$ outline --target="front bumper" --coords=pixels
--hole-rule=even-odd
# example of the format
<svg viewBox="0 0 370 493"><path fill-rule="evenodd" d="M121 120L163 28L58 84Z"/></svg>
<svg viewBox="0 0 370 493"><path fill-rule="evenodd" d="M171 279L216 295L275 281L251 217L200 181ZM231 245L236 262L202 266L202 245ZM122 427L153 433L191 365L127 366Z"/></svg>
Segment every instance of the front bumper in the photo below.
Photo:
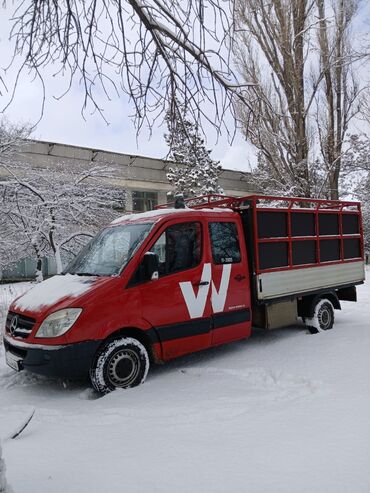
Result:
<svg viewBox="0 0 370 493"><path fill-rule="evenodd" d="M5 350L8 355L8 360L17 362L18 370L25 369L32 372L50 377L69 379L83 379L88 377L89 371L95 354L102 341L89 341L61 346L51 346L33 345L29 343L19 343L9 337L5 336L4 341Z"/></svg>

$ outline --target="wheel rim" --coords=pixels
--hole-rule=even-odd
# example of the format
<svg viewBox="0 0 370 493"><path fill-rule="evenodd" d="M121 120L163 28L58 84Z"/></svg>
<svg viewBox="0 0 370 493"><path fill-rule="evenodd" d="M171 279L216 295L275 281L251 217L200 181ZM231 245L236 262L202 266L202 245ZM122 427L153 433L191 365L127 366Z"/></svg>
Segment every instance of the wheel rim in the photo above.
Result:
<svg viewBox="0 0 370 493"><path fill-rule="evenodd" d="M323 309L322 309L319 315L319 323L320 327L322 330L326 330L330 327L331 321L331 314L329 310L330 309L325 308Z"/></svg>
<svg viewBox="0 0 370 493"><path fill-rule="evenodd" d="M110 359L107 366L107 373L110 383L115 387L126 387L131 385L137 377L140 370L140 360L137 354L133 351L129 349L122 349L114 354Z"/></svg>

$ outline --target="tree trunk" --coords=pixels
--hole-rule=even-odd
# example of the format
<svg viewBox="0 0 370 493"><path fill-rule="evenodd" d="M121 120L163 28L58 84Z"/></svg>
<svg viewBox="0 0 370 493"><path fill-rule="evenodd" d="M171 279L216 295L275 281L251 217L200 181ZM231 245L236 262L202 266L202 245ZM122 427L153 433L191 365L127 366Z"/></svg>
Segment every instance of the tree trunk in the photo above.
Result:
<svg viewBox="0 0 370 493"><path fill-rule="evenodd" d="M251 171L260 183L262 177L262 189L282 193L293 193L298 196L318 197L338 199L342 149L349 121L357 111L354 105L359 95L356 79L351 71L355 60L355 52L349 39L351 23L360 0L335 0L331 3L324 0L292 0L288 1L274 0L241 0L236 3L237 33L237 42L234 47L237 65L245 80L253 80L256 84L254 99L249 101L256 106L253 118L240 106L236 109L246 137L259 151L259 166Z"/></svg>
<svg viewBox="0 0 370 493"><path fill-rule="evenodd" d="M55 239L54 234L56 230L55 219L54 208L50 209L51 225L52 223L49 233L49 242L51 247L54 254L54 258L56 263L57 274L60 274L63 270L63 266L60 252L60 248L58 244L56 243Z"/></svg>
<svg viewBox="0 0 370 493"><path fill-rule="evenodd" d="M42 255L41 250L39 247L36 236L35 236L32 241L32 245L36 255L36 267L35 276L36 282L42 282L43 280L42 265Z"/></svg>
<svg viewBox="0 0 370 493"><path fill-rule="evenodd" d="M347 27L354 13L354 6L346 5L344 0L338 0L335 9L335 36L332 46L329 42L328 28L324 0L317 0L318 11L320 20L319 39L321 62L324 77L327 114L326 121L326 130L322 139L323 157L327 172L327 178L329 186L329 198L335 200L339 199L339 180L342 162L342 147L350 117L350 108L358 94L354 87L352 95L349 91L348 86L348 71L351 61L347 52L348 44L345 39ZM348 99L350 94L353 101L349 103Z"/></svg>
<svg viewBox="0 0 370 493"><path fill-rule="evenodd" d="M2 459L2 454L1 443L0 445L0 493L6 493L9 491L5 475L6 469L4 459Z"/></svg>
<svg viewBox="0 0 370 493"><path fill-rule="evenodd" d="M36 282L41 282L43 281L42 264L42 258L40 257L37 258L36 268L35 279L36 277Z"/></svg>
<svg viewBox="0 0 370 493"><path fill-rule="evenodd" d="M54 257L55 259L57 271L57 274L60 274L63 270L63 265L60 252L60 249L58 245L55 245Z"/></svg>

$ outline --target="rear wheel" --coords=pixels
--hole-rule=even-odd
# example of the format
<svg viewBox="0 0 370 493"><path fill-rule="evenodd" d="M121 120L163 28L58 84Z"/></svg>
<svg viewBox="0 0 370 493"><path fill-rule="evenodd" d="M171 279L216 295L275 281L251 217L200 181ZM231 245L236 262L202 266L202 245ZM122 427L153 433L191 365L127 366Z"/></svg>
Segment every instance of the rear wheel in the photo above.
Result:
<svg viewBox="0 0 370 493"><path fill-rule="evenodd" d="M126 337L122 338L113 340L104 345L99 351L90 372L90 379L95 390L101 393L107 393L118 388L128 388L137 386L145 381L150 366L148 353L144 345L134 338Z"/></svg>
<svg viewBox="0 0 370 493"><path fill-rule="evenodd" d="M312 318L305 318L304 321L305 324L311 333L316 333L333 328L335 318L334 313L334 308L330 300L324 298L319 300L316 304L314 310L314 314Z"/></svg>

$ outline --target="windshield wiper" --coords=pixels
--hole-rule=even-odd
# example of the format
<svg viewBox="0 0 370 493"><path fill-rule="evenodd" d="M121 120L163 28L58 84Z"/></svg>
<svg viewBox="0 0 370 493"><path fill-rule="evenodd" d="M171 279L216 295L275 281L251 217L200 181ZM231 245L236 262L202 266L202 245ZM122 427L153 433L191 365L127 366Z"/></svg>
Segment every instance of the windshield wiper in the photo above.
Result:
<svg viewBox="0 0 370 493"><path fill-rule="evenodd" d="M95 274L88 272L69 272L69 274L81 276L87 276L96 277L100 277L100 275L99 274Z"/></svg>

